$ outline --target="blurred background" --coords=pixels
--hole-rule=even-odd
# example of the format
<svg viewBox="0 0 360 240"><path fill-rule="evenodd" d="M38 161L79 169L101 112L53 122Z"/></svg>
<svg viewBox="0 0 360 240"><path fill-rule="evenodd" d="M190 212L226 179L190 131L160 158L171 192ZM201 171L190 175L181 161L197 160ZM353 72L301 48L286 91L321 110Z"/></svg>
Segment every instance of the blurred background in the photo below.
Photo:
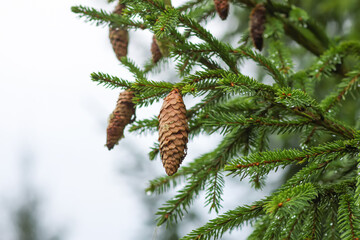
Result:
<svg viewBox="0 0 360 240"><path fill-rule="evenodd" d="M147 154L157 135L138 135L125 133L126 138L110 153L105 147L107 118L114 108L119 92L98 86L90 80L90 73L99 71L127 79L133 78L118 62L110 44L107 27L97 27L81 20L69 10L72 5L85 5L112 11L115 4L109 4L104 0L78 0L56 1L34 0L3 1L0 17L0 80L1 121L0 130L0 240L37 240L148 239L177 239L215 216L204 206L204 196L200 196L189 213L180 224L168 229L164 227L156 228L155 215L157 208L176 193L171 191L163 196L148 196L145 191L148 181L165 173L159 159L149 162ZM278 173L269 176L269 186L261 191L252 190L247 181L240 182L236 179L227 179L222 212L256 200L280 184ZM141 66L151 57L150 49L152 34L144 31L132 31L130 35L129 56ZM221 138L217 135L194 138L188 145L189 152L184 164L212 148ZM209 30L217 37L223 36L225 31L237 31L238 27L229 20L222 22L216 17L211 22ZM156 103L150 108L137 110L137 119L158 115L161 103ZM222 239L245 239L248 234L249 226L240 231L227 235ZM254 76L255 65L249 63L241 70L245 74ZM346 20L333 19L334 34ZM173 73L166 72L161 75L154 75L153 79L170 79ZM195 99L185 98L186 106L193 106ZM312 9L310 1L303 1L307 8ZM176 7L184 1L173 1ZM283 146L275 141L273 145Z"/></svg>

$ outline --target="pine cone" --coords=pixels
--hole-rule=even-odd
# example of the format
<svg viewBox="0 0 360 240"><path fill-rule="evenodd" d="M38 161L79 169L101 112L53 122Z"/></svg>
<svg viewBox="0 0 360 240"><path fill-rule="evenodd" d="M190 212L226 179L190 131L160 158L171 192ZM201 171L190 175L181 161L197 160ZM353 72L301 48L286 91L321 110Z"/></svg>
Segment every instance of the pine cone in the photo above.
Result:
<svg viewBox="0 0 360 240"><path fill-rule="evenodd" d="M261 51L263 46L263 34L265 29L266 15L266 11L265 7L261 4L257 4L250 14L250 35L252 39L254 45L257 49Z"/></svg>
<svg viewBox="0 0 360 240"><path fill-rule="evenodd" d="M132 100L134 96L133 92L127 90L120 93L115 110L113 112L110 116L109 123L107 129L107 141L106 146L110 151L114 146L123 136L124 129L126 125L130 123L132 117L135 113L135 109L134 104Z"/></svg>
<svg viewBox="0 0 360 240"><path fill-rule="evenodd" d="M121 15L123 10L123 8L124 10L126 6L124 5L126 4L120 4L120 3L114 8L116 9L112 12L120 15Z"/></svg>
<svg viewBox="0 0 360 240"><path fill-rule="evenodd" d="M116 28L110 28L109 31L109 37L115 53L117 58L120 60L120 58L125 56L127 55L128 43L129 39L128 32L126 29ZM113 12L120 15L125 7L125 5L123 4L118 4Z"/></svg>
<svg viewBox="0 0 360 240"><path fill-rule="evenodd" d="M151 44L152 59L153 63L157 63L162 57L162 55L159 47L156 40L155 35L153 37L152 46Z"/></svg>
<svg viewBox="0 0 360 240"><path fill-rule="evenodd" d="M229 10L229 4L228 0L214 0L215 7L218 14L222 20L225 20L227 18Z"/></svg>
<svg viewBox="0 0 360 240"><path fill-rule="evenodd" d="M168 95L165 99L160 111L159 117L159 133L160 153L163 165L168 176L170 176L176 173L179 167L186 155L189 128L188 127L186 115L186 109L181 95L178 89L173 89Z"/></svg>

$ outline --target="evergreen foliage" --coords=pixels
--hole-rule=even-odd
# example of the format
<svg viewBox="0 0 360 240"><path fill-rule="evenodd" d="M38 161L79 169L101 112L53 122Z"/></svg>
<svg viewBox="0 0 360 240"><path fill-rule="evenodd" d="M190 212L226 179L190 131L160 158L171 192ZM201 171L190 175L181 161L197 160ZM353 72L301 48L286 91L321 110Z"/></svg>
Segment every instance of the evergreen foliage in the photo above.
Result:
<svg viewBox="0 0 360 240"><path fill-rule="evenodd" d="M266 178L269 173L285 168L283 184L270 195L249 205L241 206L221 214L201 227L192 231L181 239L220 239L226 233L239 228L245 224L251 224L254 229L248 239L360 239L360 163L359 152L360 140L359 101L357 96L360 84L360 35L354 26L360 26L359 14L360 4L355 0L344 3L348 16L338 9L342 1L274 1L234 0L230 2L230 12L227 21L234 21L238 32L229 32L221 39L216 38L208 28L207 22L217 17L213 0L190 0L175 8L167 0L120 0L127 7L121 15L82 6L72 7L72 11L88 21L114 28L138 29L149 31L156 36L160 50L164 53L161 61L140 67L130 58L123 57L120 62L132 73L136 80L130 81L103 73L92 73L90 79L106 87L132 90L135 95L134 102L138 110L164 98L172 89L179 89L182 94L198 97L200 102L187 110L190 139L200 134L221 133L222 141L209 152L194 159L187 158L177 173L171 176L161 176L151 181L146 191L155 194L161 194L182 184L176 195L161 206L157 213L157 225L174 223L182 219L201 192L205 193L205 206L218 214L222 208L223 192L227 177L247 179L255 189L261 189L267 182ZM256 51L250 42L248 24L250 11L260 2L266 9L266 19L263 52ZM156 73L155 68L171 61L176 65L178 81L156 81L149 79L149 73ZM156 116L131 122L130 132L153 133L158 131L159 120ZM258 65L256 76L248 76L242 73L241 67L251 60ZM352 23L347 32L338 27L330 34L331 25L323 18L324 14L342 27ZM155 143L149 154L150 160L157 159L160 144ZM283 146L275 148L272 139L282 140Z"/></svg>

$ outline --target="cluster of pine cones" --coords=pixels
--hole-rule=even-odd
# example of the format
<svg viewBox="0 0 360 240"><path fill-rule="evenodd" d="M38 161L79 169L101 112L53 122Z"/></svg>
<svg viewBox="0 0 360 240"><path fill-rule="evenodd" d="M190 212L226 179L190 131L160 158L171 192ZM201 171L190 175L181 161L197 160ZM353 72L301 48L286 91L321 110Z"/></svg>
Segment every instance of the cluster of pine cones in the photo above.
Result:
<svg viewBox="0 0 360 240"><path fill-rule="evenodd" d="M160 154L165 171L170 176L175 174L186 155L189 129L186 114L186 109L179 89L173 89L165 98L158 117L159 121L159 146ZM126 125L132 122L135 115L135 104L132 102L136 92L129 89L120 93L115 109L110 116L107 131L107 136L106 147L110 150L116 145L123 136ZM250 35L253 41L255 47L261 51L263 43L263 36L266 12L265 7L261 4L257 4L250 14ZM116 56L119 60L123 57L127 56L129 37L127 29L121 28L109 28L109 38ZM228 0L214 0L216 10L222 20L227 18L229 10L229 5ZM159 42L154 35L151 47L152 57L153 63L157 63L165 54L162 53ZM113 13L121 15L126 6L119 3Z"/></svg>
<svg viewBox="0 0 360 240"><path fill-rule="evenodd" d="M169 176L175 174L186 154L189 130L186 115L186 109L181 95L178 89L173 89L165 99L160 111L159 117L159 142L161 159L166 172ZM115 109L110 116L107 131L107 138L106 147L110 150L116 145L123 136L126 125L132 122L132 119L135 114L135 106L133 102L134 94L133 90L126 90L120 93ZM128 33L126 29L114 28L110 28L109 33L109 37L115 53L118 59L127 55L128 41ZM163 55L157 41L154 35L151 49L153 62L155 63L159 61ZM118 4L115 9L114 13L121 14L126 5L122 4Z"/></svg>
<svg viewBox="0 0 360 240"><path fill-rule="evenodd" d="M257 4L253 9L251 12L250 17L250 36L252 40L255 47L256 48L261 51L263 46L263 34L265 29L266 15L266 10L263 4ZM215 8L219 16L223 21L227 18L229 11L229 0L214 0Z"/></svg>

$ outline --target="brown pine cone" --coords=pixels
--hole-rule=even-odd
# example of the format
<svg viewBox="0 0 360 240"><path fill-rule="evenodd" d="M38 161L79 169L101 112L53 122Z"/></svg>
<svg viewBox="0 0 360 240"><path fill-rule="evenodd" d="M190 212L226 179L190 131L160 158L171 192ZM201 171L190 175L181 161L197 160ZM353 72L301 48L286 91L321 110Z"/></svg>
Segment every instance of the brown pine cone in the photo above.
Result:
<svg viewBox="0 0 360 240"><path fill-rule="evenodd" d="M250 18L250 35L254 45L257 49L261 51L263 46L263 34L265 29L266 15L266 10L263 4L257 4L253 10L251 11Z"/></svg>
<svg viewBox="0 0 360 240"><path fill-rule="evenodd" d="M157 43L155 35L153 35L153 40L151 46L152 59L153 63L157 63L162 57L162 55L159 47Z"/></svg>
<svg viewBox="0 0 360 240"><path fill-rule="evenodd" d="M173 89L164 100L164 102L161 108L160 113L158 117L159 121L159 141L160 153L163 165L168 176L170 176L176 173L179 167L186 155L187 146L188 138L188 134L189 130L186 115L186 109L181 95L178 89Z"/></svg>
<svg viewBox="0 0 360 240"><path fill-rule="evenodd" d="M218 14L222 20L225 20L227 18L229 10L229 4L228 0L214 0L215 7Z"/></svg>
<svg viewBox="0 0 360 240"><path fill-rule="evenodd" d="M109 31L109 35L110 41L112 45L117 58L120 60L120 58L126 56L127 54L128 45L129 37L128 32L126 29L116 28L110 28ZM125 7L125 5L123 4L118 4L113 12L120 15Z"/></svg>
<svg viewBox="0 0 360 240"><path fill-rule="evenodd" d="M131 91L127 90L120 93L115 110L113 112L110 116L108 125L107 130L107 141L106 146L110 151L114 146L123 136L124 129L126 125L130 123L132 117L135 113L135 106L132 100L135 94Z"/></svg>
<svg viewBox="0 0 360 240"><path fill-rule="evenodd" d="M126 4L119 4L121 3L117 4L117 6L116 6L114 11L112 12L120 15L121 15L123 10L123 8L124 10L126 6L124 5Z"/></svg>

